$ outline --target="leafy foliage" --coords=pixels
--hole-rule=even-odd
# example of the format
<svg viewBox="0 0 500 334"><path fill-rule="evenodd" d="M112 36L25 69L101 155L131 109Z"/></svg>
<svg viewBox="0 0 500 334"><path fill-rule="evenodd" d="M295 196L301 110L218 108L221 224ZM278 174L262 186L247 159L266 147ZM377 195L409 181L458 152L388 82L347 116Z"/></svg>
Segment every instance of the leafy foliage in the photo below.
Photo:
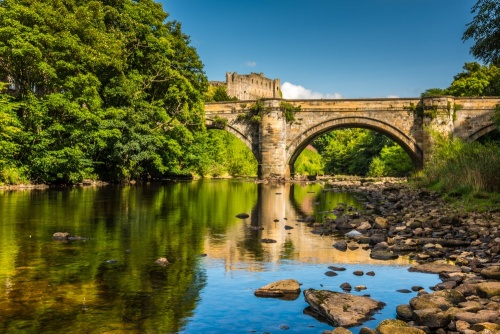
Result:
<svg viewBox="0 0 500 334"><path fill-rule="evenodd" d="M422 97L431 96L443 95L462 96L496 96L500 95L500 70L497 66L491 65L487 66L479 64L475 62L468 62L463 67L464 71L454 76L454 80L449 87L444 89L436 88L428 89L422 93Z"/></svg>
<svg viewBox="0 0 500 334"><path fill-rule="evenodd" d="M231 101L235 101L239 100L235 97L232 97L228 95L227 91L226 86L220 85L218 86L209 86L207 91L204 96L205 98L205 102L218 102Z"/></svg>
<svg viewBox="0 0 500 334"><path fill-rule="evenodd" d="M301 108L301 106L294 107L292 104L284 101L283 100L280 104L280 109L283 113L284 116L287 123L292 123L295 119L295 114L296 112L300 112Z"/></svg>
<svg viewBox="0 0 500 334"><path fill-rule="evenodd" d="M324 174L324 163L320 154L313 148L307 147L300 155L297 159L294 165L294 170L295 174L306 175L313 175Z"/></svg>
<svg viewBox="0 0 500 334"><path fill-rule="evenodd" d="M332 174L384 176L404 176L409 174L414 168L411 160L405 151L397 144L384 135L376 132L365 129L353 128L334 130L319 137L313 142L313 146L318 150L318 154L323 158L320 162L308 150L304 150L299 157L295 165L295 171L304 171L309 173L308 169L314 169L313 174L319 173Z"/></svg>
<svg viewBox="0 0 500 334"><path fill-rule="evenodd" d="M463 40L474 39L475 43L471 48L471 53L476 57L488 63L499 65L500 59L500 2L497 0L478 0L472 8L471 12L475 15L472 21L469 23L467 28L462 37Z"/></svg>
<svg viewBox="0 0 500 334"><path fill-rule="evenodd" d="M185 173L192 167L184 162L185 151L194 141L194 131L203 130L203 112L202 95L208 86L202 64L178 22L166 22L168 15L162 10L161 5L150 0L139 1L127 0L107 1L77 0L55 1L5 0L0 3L0 78L8 78L14 86L13 99L7 100L7 91L3 88L1 98L9 104L1 110L1 119L8 118L21 130L22 135L9 136L9 145L19 148L11 150L12 156L5 155L10 166L15 165L33 181L53 183L74 183L86 178L101 178L113 181L153 177L168 173Z"/></svg>

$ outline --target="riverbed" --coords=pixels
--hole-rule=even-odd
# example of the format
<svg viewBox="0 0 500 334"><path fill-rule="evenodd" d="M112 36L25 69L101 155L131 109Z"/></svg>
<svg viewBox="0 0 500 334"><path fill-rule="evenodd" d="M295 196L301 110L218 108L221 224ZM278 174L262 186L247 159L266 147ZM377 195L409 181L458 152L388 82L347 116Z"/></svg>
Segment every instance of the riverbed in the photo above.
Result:
<svg viewBox="0 0 500 334"><path fill-rule="evenodd" d="M403 256L391 261L373 260L363 248L342 252L331 246L343 236L322 236L313 233L306 221L313 219L318 222L334 215L333 209L341 205L352 210L361 210L363 198L355 194L330 191L320 184L258 184L251 180L203 180L157 184L95 187L78 187L62 189L0 191L0 331L8 333L226 333L274 333L283 331L295 333L318 333L334 327L305 313L307 305L302 296L293 301L255 297L253 293L258 288L278 279L295 278L302 284L302 289L312 288L339 291L341 283L348 282L353 286L363 285L367 288L352 294L368 295L387 304L374 318L362 325L372 328L382 319L394 318L396 305L407 303L416 293L402 293L396 291L418 285L427 289L440 281L436 275L407 272L412 261ZM347 269L334 277L325 275L329 266L340 266ZM55 232L66 232L75 237L71 240L53 240ZM375 276L353 276L354 270L375 271ZM161 257L168 259L169 265L161 266L154 262ZM239 213L248 213L248 218L236 218Z"/></svg>

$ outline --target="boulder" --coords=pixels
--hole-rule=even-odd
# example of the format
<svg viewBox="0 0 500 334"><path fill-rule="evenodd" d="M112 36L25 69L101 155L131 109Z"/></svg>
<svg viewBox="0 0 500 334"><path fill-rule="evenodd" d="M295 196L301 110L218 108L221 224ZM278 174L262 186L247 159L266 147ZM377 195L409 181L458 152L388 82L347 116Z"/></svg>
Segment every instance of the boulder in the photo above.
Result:
<svg viewBox="0 0 500 334"><path fill-rule="evenodd" d="M335 243L332 246L336 249L340 251L346 251L347 249L347 243L344 241L339 241Z"/></svg>
<svg viewBox="0 0 500 334"><path fill-rule="evenodd" d="M297 299L300 294L301 289L299 284L297 280L293 279L285 279L268 284L258 289L253 294L258 297L269 297L280 298L289 300L293 300Z"/></svg>
<svg viewBox="0 0 500 334"><path fill-rule="evenodd" d="M384 230L389 228L389 224L386 218L380 217L376 217L373 226L374 229L382 229Z"/></svg>
<svg viewBox="0 0 500 334"><path fill-rule="evenodd" d="M495 296L499 296L500 294L500 282L484 282L478 284L476 290L478 295L483 298L491 298Z"/></svg>
<svg viewBox="0 0 500 334"><path fill-rule="evenodd" d="M391 260L396 259L400 256L396 254L395 254L390 251L382 249L378 249L380 250L372 250L370 254L370 258L374 259L383 260Z"/></svg>
<svg viewBox="0 0 500 334"><path fill-rule="evenodd" d="M447 326L450 321L450 315L447 313L442 311L438 308L426 308L428 309L413 310L413 318L416 323L421 326L425 326L431 328L439 328Z"/></svg>
<svg viewBox="0 0 500 334"><path fill-rule="evenodd" d="M386 319L379 323L379 324L376 328L376 332L380 334L425 334L425 331L417 328L411 327L404 321L391 319Z"/></svg>
<svg viewBox="0 0 500 334"><path fill-rule="evenodd" d="M452 272L460 272L461 268L455 265L437 262L433 262L429 263L419 264L409 268L409 272L413 272L432 273L437 274L445 272L449 273Z"/></svg>
<svg viewBox="0 0 500 334"><path fill-rule="evenodd" d="M347 327L358 326L363 322L370 319L373 313L383 308L386 304L367 297L351 295L347 293L335 292L324 290L307 289L304 292L305 301L309 304L311 309L317 313L325 317L331 322L337 326Z"/></svg>
<svg viewBox="0 0 500 334"><path fill-rule="evenodd" d="M345 328L342 327L338 327L334 329L331 333L332 334L351 334L353 333L349 330Z"/></svg>
<svg viewBox="0 0 500 334"><path fill-rule="evenodd" d="M494 322L498 319L499 313L498 311L488 310L481 310L476 313L470 312L458 312L454 314L455 319L458 320L464 321L470 324L482 323L489 322Z"/></svg>
<svg viewBox="0 0 500 334"><path fill-rule="evenodd" d="M500 282L500 266L491 266L481 270L480 274L484 277L490 279L499 280Z"/></svg>
<svg viewBox="0 0 500 334"><path fill-rule="evenodd" d="M398 305L396 308L396 313L398 317L404 320L411 320L413 315L411 306L407 304L401 304L403 305Z"/></svg>

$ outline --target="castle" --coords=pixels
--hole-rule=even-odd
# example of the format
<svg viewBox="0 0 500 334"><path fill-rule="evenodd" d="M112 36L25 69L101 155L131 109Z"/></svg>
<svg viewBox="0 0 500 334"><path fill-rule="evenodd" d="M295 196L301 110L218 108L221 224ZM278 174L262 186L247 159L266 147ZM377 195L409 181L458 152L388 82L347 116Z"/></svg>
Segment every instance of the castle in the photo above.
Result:
<svg viewBox="0 0 500 334"><path fill-rule="evenodd" d="M281 98L280 79L274 79L265 78L263 73L251 73L247 75L240 75L236 73L226 72L226 82L210 81L211 86L220 86L222 85L226 87L227 94L230 96L235 97L239 100L253 100L261 98Z"/></svg>

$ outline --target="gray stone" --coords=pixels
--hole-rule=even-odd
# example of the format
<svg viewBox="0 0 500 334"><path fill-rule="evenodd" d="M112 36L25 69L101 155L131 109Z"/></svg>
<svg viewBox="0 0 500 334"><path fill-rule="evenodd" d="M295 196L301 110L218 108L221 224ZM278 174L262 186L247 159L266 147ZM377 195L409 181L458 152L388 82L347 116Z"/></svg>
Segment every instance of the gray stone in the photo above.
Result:
<svg viewBox="0 0 500 334"><path fill-rule="evenodd" d="M357 296L346 293L335 292L324 290L319 290L309 289L304 291L304 295L306 302L310 305L311 309L325 317L338 326L347 327L358 326L370 318L373 313L385 306L386 304L367 297Z"/></svg>

